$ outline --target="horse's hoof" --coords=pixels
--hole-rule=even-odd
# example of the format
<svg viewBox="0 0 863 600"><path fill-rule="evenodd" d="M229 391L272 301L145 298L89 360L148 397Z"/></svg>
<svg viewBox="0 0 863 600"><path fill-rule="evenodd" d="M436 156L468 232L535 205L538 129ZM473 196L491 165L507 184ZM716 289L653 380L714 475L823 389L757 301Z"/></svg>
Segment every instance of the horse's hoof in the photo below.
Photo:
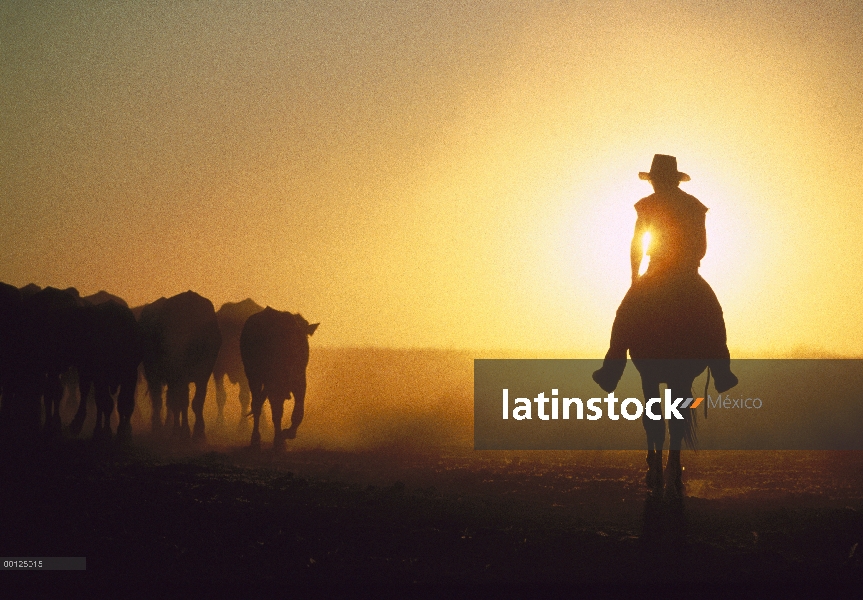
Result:
<svg viewBox="0 0 863 600"><path fill-rule="evenodd" d="M296 437L297 432L296 428L291 428L282 431L282 434L285 439L295 439Z"/></svg>
<svg viewBox="0 0 863 600"><path fill-rule="evenodd" d="M661 492L663 487L663 477L661 472L652 468L648 470L646 477L646 484L650 491L654 493Z"/></svg>
<svg viewBox="0 0 863 600"><path fill-rule="evenodd" d="M673 468L667 469L665 487L665 497L669 500L680 500L684 495L684 486L682 480L682 472Z"/></svg>
<svg viewBox="0 0 863 600"><path fill-rule="evenodd" d="M259 432L255 431L252 435L250 443L250 447L253 449L259 449L261 444L261 437Z"/></svg>

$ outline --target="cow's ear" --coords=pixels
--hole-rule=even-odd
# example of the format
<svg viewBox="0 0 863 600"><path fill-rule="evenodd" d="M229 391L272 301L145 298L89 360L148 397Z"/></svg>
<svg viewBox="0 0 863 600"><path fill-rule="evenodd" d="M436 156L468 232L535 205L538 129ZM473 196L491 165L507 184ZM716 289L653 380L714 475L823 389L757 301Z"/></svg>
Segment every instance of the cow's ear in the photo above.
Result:
<svg viewBox="0 0 863 600"><path fill-rule="evenodd" d="M309 336L313 335L313 334L318 327L320 323L316 323L308 326L307 333Z"/></svg>

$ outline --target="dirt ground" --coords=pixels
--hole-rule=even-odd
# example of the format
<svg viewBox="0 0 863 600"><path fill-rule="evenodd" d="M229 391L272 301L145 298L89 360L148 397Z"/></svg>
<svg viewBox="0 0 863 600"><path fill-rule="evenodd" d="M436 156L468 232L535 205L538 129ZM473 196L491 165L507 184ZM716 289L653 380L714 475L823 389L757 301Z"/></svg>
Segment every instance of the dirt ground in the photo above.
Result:
<svg viewBox="0 0 863 600"><path fill-rule="evenodd" d="M156 444L143 435L126 449L70 440L4 466L0 508L3 556L86 556L86 572L3 573L4 585L96 587L119 585L127 591L168 589L258 591L279 589L375 595L381 589L431 590L455 585L511 591L562 586L679 585L687 583L830 586L863 584L863 563L857 546L863 537L863 458L856 453L702 453L688 456L688 496L679 504L650 499L644 489L641 453L540 452L504 453L452 449L430 452L290 450L279 456L269 450Z"/></svg>
<svg viewBox="0 0 863 600"><path fill-rule="evenodd" d="M87 571L39 573L3 572L3 590L44 591L56 598L62 591L85 590L125 595L189 592L224 597L274 595L439 596L455 588L496 597L525 597L544 590L617 594L623 586L640 594L688 584L696 593L732 586L816 592L837 586L863 589L863 452L683 452L686 497L679 503L649 498L644 483L645 464L642 452L505 452L472 450L472 358L463 352L365 350L313 351L305 420L284 454L271 450L272 425L263 427L264 447L256 452L247 448L250 432L234 395L229 400L223 424L217 425L212 394L205 409L208 443L202 446L156 440L148 433L149 408L141 397L134 418L135 436L127 447L68 437L29 451L8 448L0 453L0 553L4 557L85 556ZM64 423L76 406L69 405Z"/></svg>

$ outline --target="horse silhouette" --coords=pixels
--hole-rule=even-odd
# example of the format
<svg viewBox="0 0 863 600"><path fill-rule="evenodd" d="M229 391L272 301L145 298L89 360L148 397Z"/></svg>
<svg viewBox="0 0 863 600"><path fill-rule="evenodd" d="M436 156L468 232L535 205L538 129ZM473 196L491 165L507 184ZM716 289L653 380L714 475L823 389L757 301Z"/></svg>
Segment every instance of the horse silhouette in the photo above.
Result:
<svg viewBox="0 0 863 600"><path fill-rule="evenodd" d="M260 447L259 418L264 401L269 399L274 427L274 448L277 452L283 449L285 439L294 439L304 415L304 402L306 390L306 369L309 358L309 338L320 324L310 324L300 315L275 310L268 307L262 311L249 317L243 327L240 339L241 355L252 396L252 414L254 419L251 447ZM283 431L281 425L284 403L292 394L294 401L290 427Z"/></svg>
<svg viewBox="0 0 863 600"><path fill-rule="evenodd" d="M709 367L716 374L715 385L720 393L736 385L738 379L731 373L725 326L721 307L711 287L699 274L688 272L649 272L633 284L620 305L612 332L612 347L608 356L626 355L628 351L640 375L645 399L660 397L660 384L665 383L675 397L694 397L692 389L693 381ZM696 446L696 414L694 410L682 410L684 420L668 419L669 451L665 485L666 494L679 497L683 491L680 452L684 441L693 450ZM646 483L656 494L663 488L662 455L666 434L666 420L651 420L645 413L643 420L648 445L647 462L649 466ZM594 380L607 391L614 391L626 364L626 358L607 358L604 367L594 374Z"/></svg>
<svg viewBox="0 0 863 600"><path fill-rule="evenodd" d="M245 373L240 351L240 337L247 318L265 309L250 299L235 303L226 303L217 311L216 315L222 336L222 342L213 372L218 412L217 423L223 423L224 417L224 408L227 398L224 380L226 376L231 383L239 385L239 400L241 407L241 413L238 428L246 427L248 422L246 416L249 412L251 396L248 380Z"/></svg>
<svg viewBox="0 0 863 600"><path fill-rule="evenodd" d="M167 385L167 399L168 419L173 421L173 433L176 437L187 438L191 435L188 420L189 396L189 383L195 383L195 394L191 406L196 418L193 437L197 441L205 441L203 409L209 379L212 374L222 339L212 302L190 290L169 298L161 298L141 309L140 323L143 333L144 369L152 404L152 428L155 434L162 426L161 416L163 387Z"/></svg>

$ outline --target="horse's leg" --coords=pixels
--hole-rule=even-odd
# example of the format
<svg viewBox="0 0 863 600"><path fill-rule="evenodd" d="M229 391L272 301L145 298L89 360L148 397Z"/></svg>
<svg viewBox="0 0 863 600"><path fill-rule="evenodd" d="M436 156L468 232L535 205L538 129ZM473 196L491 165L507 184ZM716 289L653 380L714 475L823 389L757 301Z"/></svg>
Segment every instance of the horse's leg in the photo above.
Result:
<svg viewBox="0 0 863 600"><path fill-rule="evenodd" d="M661 491L663 483L662 478L662 456L665 437L665 420L655 420L649 419L646 410L642 417L642 421L647 437L647 458L648 470L646 482L652 492L657 493ZM645 402L653 398L659 398L659 381L648 375L642 375L642 386ZM662 414L661 409L656 411L656 405L652 405L652 412Z"/></svg>
<svg viewBox="0 0 863 600"><path fill-rule="evenodd" d="M684 420L673 418L669 420L669 436L670 440L669 453L666 469L666 495L673 497L681 497L683 493L681 455L682 444L686 437L691 444L694 413L690 408L679 411L683 414ZM669 382L669 387L672 392L672 399L692 397L692 387L693 379L683 378Z"/></svg>

